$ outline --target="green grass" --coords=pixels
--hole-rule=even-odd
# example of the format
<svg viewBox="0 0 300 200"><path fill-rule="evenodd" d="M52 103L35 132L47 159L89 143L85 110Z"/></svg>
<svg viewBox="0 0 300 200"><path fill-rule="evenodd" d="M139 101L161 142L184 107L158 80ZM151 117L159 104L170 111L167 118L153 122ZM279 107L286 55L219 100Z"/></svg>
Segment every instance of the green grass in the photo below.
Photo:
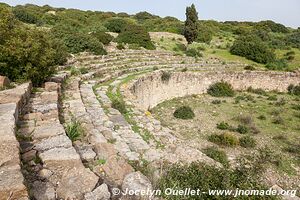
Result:
<svg viewBox="0 0 300 200"><path fill-rule="evenodd" d="M290 67L287 67L291 70L299 69L300 67L300 50L295 48L293 48L289 50L276 50L275 52L278 58L283 58L286 53L292 51L296 52L295 53L294 58L295 56L294 60L288 62L288 66Z"/></svg>
<svg viewBox="0 0 300 200"><path fill-rule="evenodd" d="M235 98L229 97L218 98L207 95L195 95L182 98L178 98L163 102L156 107L152 109L153 116L161 121L162 125L167 126L175 131L180 130L178 133L187 140L193 140L194 142L205 143L212 133L221 134L228 131L235 135L240 139L244 136L251 136L256 142L256 147L252 141L241 139L247 143L242 142L244 146L250 149L244 148L240 146L236 146L239 152L244 153L249 151L256 150L261 147L268 146L283 155L289 162L284 162L273 166L278 170L287 172L292 175L293 168L291 168L291 163L299 164L300 156L299 151L294 151L295 147L288 152L289 147L300 145L299 141L300 127L300 112L293 109L293 105L299 104L298 99L291 95L272 92L263 95L245 92L241 93L239 92L236 96L245 96L237 102ZM183 105L190 106L197 114L193 120L183 123L173 116L174 109ZM249 127L249 132L241 131L243 134L238 133L234 130L228 128L230 126L236 128L240 124ZM228 123L227 131L219 130L216 126L222 122ZM279 116L283 121L283 123L273 123ZM279 135L284 136L285 140L272 139ZM219 104L211 104L215 99L223 102ZM268 97L276 95L277 100ZM285 98L285 104L279 100ZM247 98L250 94L252 98Z"/></svg>
<svg viewBox="0 0 300 200"><path fill-rule="evenodd" d="M66 131L67 135L70 139L73 142L79 139L80 139L81 136L83 136L83 130L79 121L75 120L72 120L71 122L66 125Z"/></svg>

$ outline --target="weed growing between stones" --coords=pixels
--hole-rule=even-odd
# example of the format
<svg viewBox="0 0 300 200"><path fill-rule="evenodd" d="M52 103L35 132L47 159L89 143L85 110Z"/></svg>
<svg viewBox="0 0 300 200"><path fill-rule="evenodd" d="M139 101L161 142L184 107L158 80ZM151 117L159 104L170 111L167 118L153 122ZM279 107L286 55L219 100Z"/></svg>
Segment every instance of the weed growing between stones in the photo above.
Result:
<svg viewBox="0 0 300 200"><path fill-rule="evenodd" d="M70 139L73 142L79 139L83 134L83 128L81 126L80 122L76 120L72 120L71 122L66 125L66 131L67 135Z"/></svg>

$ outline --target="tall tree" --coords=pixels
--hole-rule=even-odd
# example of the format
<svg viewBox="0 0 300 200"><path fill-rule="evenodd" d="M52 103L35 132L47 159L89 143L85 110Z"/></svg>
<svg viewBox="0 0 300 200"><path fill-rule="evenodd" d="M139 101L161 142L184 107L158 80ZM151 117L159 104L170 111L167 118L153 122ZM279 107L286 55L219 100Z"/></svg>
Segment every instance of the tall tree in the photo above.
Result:
<svg viewBox="0 0 300 200"><path fill-rule="evenodd" d="M198 14L197 12L194 4L190 5L192 6L186 8L186 18L184 31L184 35L189 44L191 44L197 38L198 32L197 22L198 20Z"/></svg>

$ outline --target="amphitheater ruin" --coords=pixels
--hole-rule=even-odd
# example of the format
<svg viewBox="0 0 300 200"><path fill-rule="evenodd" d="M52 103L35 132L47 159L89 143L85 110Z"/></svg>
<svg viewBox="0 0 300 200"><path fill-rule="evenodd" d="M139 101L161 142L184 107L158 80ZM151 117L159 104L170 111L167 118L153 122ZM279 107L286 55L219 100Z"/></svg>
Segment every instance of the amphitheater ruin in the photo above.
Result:
<svg viewBox="0 0 300 200"><path fill-rule="evenodd" d="M163 101L188 95L205 93L208 87L213 83L224 80L232 84L235 90L244 90L249 87L285 92L290 84L300 84L300 73L290 72L244 71L244 64L234 63L223 64L217 59L204 60L175 55L170 52L157 50L153 51L143 50L115 50L104 56L96 56L84 53L72 58L66 66L61 66L59 72L45 83L43 88L33 89L30 83L21 84L11 89L0 91L0 200L14 199L19 200L25 200L31 197L37 200L70 199L127 199L113 193L113 188L118 188L123 191L127 189L152 189L151 180L132 167L131 163L145 161L149 163L155 171L153 179L160 177L161 163L168 163L201 161L211 165L222 167L222 165L176 136L170 128L162 126L160 122L149 114L148 109L152 108ZM73 141L67 136L64 124L70 123L73 119L79 121L85 133L79 141ZM113 97L120 98L125 101L129 113L124 115L111 106ZM77 68L84 67L88 69L88 73L76 75L69 73L68 66L73 66ZM170 77L166 80L161 79L163 71L169 73Z"/></svg>

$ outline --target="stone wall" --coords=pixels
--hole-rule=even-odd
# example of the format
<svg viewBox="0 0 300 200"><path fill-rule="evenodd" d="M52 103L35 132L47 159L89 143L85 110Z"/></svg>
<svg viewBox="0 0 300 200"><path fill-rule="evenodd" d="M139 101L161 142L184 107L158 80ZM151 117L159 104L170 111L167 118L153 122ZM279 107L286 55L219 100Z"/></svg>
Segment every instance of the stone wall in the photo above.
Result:
<svg viewBox="0 0 300 200"><path fill-rule="evenodd" d="M16 128L16 124L18 119L18 115L21 110L28 100L30 95L31 89L31 83L27 83L19 86L13 89L7 90L0 92L0 158L0 200L11 199L21 199L23 200L28 199L28 195L27 190L24 184L24 180L23 176L21 172L21 165L19 153L19 144L16 138L15 134Z"/></svg>
<svg viewBox="0 0 300 200"><path fill-rule="evenodd" d="M140 108L144 110L155 107L158 104L166 100L178 97L195 94L201 94L205 93L210 85L216 82L223 80L230 83L235 90L244 90L251 86L251 87L257 89L258 87L267 91L276 90L283 92L287 91L287 87L291 84L300 84L300 73L284 72L265 72L261 71L252 72L248 71L240 72L170 72L172 77L167 81L162 81L161 76L162 72L158 71L151 74L148 74L141 77L133 83L131 83L130 89L132 94L134 95L134 103Z"/></svg>

